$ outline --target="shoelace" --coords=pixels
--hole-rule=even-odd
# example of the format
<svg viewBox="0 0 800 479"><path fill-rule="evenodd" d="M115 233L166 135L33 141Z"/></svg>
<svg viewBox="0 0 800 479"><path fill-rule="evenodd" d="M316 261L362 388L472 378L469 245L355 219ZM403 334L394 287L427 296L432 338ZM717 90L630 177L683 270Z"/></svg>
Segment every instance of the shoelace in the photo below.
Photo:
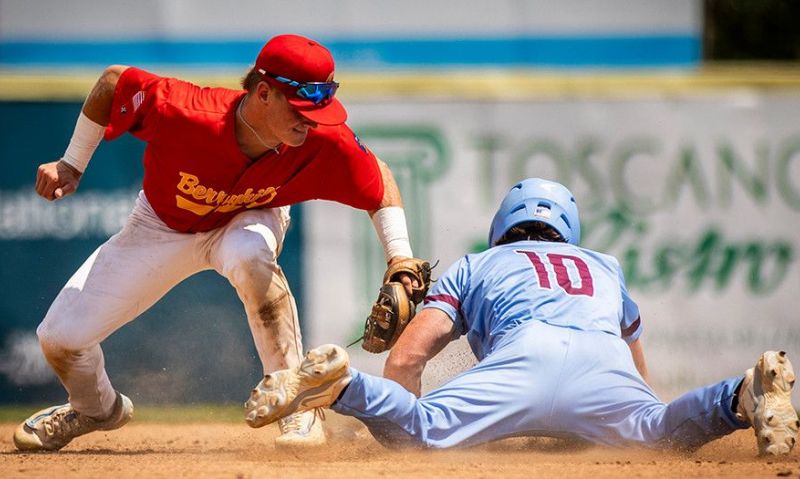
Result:
<svg viewBox="0 0 800 479"><path fill-rule="evenodd" d="M287 434L293 432L301 432L303 424L302 418L303 419L301 414L295 414L279 419L279 427L282 434Z"/></svg>
<svg viewBox="0 0 800 479"><path fill-rule="evenodd" d="M322 407L318 407L313 410L315 419L318 418L324 422L326 418L324 410Z"/></svg>
<svg viewBox="0 0 800 479"><path fill-rule="evenodd" d="M303 419L304 413L294 414L283 418L279 420L279 427L282 434L292 433L290 432L304 433L311 429L318 418L324 421L325 419L325 414L323 408L315 408L313 411L313 415L307 429L303 431Z"/></svg>
<svg viewBox="0 0 800 479"><path fill-rule="evenodd" d="M81 419L78 413L71 409L65 409L55 413L53 416L44 419L44 429L47 436L64 438L69 434L83 426ZM69 418L68 415L73 415L73 418Z"/></svg>

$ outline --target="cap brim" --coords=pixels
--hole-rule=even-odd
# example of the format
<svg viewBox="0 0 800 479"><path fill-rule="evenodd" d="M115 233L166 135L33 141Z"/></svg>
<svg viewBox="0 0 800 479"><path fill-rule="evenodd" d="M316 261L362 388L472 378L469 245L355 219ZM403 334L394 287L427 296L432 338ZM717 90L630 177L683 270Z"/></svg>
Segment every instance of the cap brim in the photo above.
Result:
<svg viewBox="0 0 800 479"><path fill-rule="evenodd" d="M288 102L302 115L306 118L321 125L332 126L343 124L347 119L347 113L344 107L338 99L334 98L328 103L323 106L316 105L310 101L297 98L288 98Z"/></svg>

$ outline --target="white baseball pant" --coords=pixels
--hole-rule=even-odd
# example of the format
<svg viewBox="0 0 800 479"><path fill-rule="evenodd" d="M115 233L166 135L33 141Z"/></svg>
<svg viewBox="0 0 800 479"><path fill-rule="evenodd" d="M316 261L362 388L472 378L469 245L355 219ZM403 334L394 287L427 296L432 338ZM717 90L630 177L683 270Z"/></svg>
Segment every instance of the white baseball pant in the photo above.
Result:
<svg viewBox="0 0 800 479"><path fill-rule="evenodd" d="M296 366L302 358L301 339L295 302L285 277L277 262L289 222L289 206L241 212L227 225L205 233L181 233L168 228L157 216L141 191L136 204L123 229L98 248L83 264L60 291L37 330L43 353L70 395L68 400L76 410L90 417L101 418L111 413L115 399L115 392L106 373L100 343L112 333L144 312L177 284L197 272L213 269L230 281L244 305L249 325L265 373Z"/></svg>

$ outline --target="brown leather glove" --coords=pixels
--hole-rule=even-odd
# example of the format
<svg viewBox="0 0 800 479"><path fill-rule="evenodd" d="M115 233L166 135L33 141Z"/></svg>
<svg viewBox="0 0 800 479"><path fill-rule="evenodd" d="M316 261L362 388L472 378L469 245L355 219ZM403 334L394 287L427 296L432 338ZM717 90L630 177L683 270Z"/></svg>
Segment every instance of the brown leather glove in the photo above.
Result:
<svg viewBox="0 0 800 479"><path fill-rule="evenodd" d="M406 258L398 261L389 266L384 276L384 283L366 321L362 344L362 348L369 352L380 353L388 350L393 346L415 314L416 305L422 302L430 286L431 280L431 267L429 263L420 259L412 258ZM401 273L409 274L418 286L412 287L412 294L410 299L400 279Z"/></svg>

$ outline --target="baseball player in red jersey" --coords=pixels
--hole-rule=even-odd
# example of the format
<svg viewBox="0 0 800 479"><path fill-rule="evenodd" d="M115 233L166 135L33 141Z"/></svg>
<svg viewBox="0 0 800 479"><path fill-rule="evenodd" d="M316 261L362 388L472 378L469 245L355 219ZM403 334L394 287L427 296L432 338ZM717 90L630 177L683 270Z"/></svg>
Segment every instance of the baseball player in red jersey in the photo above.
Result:
<svg viewBox="0 0 800 479"><path fill-rule="evenodd" d="M279 35L267 42L243 82L243 90L204 88L173 78L161 77L134 67L110 66L104 72L85 101L72 138L62 159L38 167L36 193L49 200L57 200L75 191L82 174L101 139L111 140L127 132L146 142L143 188L124 228L95 251L61 289L37 331L45 356L69 394L69 403L37 412L17 428L13 438L19 450L58 450L77 436L93 431L117 429L129 421L134 410L130 399L113 389L105 370L100 342L150 307L175 285L199 271L213 269L228 279L241 299L265 374L298 365L303 355L296 306L285 277L277 261L289 222L289 205L312 199L332 200L369 212L389 263L412 256L399 191L389 169L362 144L346 124L346 110L335 97L334 62L328 50L315 41L296 35ZM283 418L277 446L322 444L326 440L321 425L310 412ZM414 285L408 276L401 278L409 293Z"/></svg>

